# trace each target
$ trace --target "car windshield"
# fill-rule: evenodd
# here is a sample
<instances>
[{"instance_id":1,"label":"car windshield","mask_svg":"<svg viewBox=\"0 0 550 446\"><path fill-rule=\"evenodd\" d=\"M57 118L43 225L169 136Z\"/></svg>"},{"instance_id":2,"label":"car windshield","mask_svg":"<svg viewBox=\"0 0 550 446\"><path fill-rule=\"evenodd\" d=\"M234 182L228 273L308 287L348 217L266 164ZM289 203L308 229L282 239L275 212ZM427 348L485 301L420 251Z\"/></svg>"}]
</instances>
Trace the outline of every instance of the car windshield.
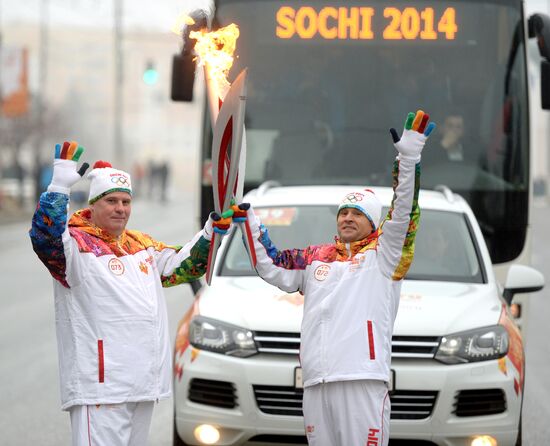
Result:
<instances>
[{"instance_id":1,"label":"car windshield","mask_svg":"<svg viewBox=\"0 0 550 446\"><path fill-rule=\"evenodd\" d=\"M484 279L480 264L478 250L465 215L460 213L431 210L422 210L421 221L417 234L414 260L406 278L412 280L447 281L477 283L482 283ZM279 250L304 247L333 241L336 231L336 206L321 206L271 207L259 207L254 210L268 229L271 240ZM229 241L229 246L222 261L221 276L252 276L257 274L251 267L239 231L234 231Z\"/></svg>"}]
</instances>

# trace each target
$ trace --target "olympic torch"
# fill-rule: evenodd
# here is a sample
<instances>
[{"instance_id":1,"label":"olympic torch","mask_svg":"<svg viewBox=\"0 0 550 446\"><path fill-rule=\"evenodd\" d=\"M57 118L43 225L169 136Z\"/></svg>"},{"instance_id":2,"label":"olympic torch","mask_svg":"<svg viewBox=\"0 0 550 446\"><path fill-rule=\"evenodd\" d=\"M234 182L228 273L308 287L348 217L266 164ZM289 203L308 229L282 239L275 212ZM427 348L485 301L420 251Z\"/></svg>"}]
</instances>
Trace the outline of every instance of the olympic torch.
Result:
<instances>
[{"instance_id":1,"label":"olympic torch","mask_svg":"<svg viewBox=\"0 0 550 446\"><path fill-rule=\"evenodd\" d=\"M220 215L229 209L233 203L242 201L245 174L246 146L244 123L246 100L246 90L247 70L243 69L231 85L227 80L227 75L233 62L233 54L238 33L237 25L232 24L226 27L210 33L203 31L190 33L190 38L197 39L195 49L204 68L205 80L213 133L212 154L212 173L214 204L214 210ZM206 281L210 286L218 249L221 242L220 235L213 233L207 266ZM253 267L256 263L255 252L251 249L252 241L250 228L247 222L239 223Z\"/></svg>"}]
</instances>

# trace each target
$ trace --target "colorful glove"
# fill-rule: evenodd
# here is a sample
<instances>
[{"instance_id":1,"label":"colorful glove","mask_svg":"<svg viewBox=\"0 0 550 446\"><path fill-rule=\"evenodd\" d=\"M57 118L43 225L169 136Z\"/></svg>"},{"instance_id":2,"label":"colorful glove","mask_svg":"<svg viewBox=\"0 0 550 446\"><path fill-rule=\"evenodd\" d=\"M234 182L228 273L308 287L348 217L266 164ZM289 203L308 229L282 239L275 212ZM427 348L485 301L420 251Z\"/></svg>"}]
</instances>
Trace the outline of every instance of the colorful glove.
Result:
<instances>
[{"instance_id":1,"label":"colorful glove","mask_svg":"<svg viewBox=\"0 0 550 446\"><path fill-rule=\"evenodd\" d=\"M420 110L415 113L410 112L407 117L404 130L401 139L398 135L396 130L392 127L390 130L395 147L399 153L400 159L406 158L418 161L426 141L437 125L431 121L429 124L429 115Z\"/></svg>"},{"instance_id":2,"label":"colorful glove","mask_svg":"<svg viewBox=\"0 0 550 446\"><path fill-rule=\"evenodd\" d=\"M207 240L211 240L212 234L214 232L219 234L223 236L227 233L230 227L232 222L232 217L234 212L231 208L220 215L215 212L211 212L207 221L204 227L204 235Z\"/></svg>"},{"instance_id":3,"label":"colorful glove","mask_svg":"<svg viewBox=\"0 0 550 446\"><path fill-rule=\"evenodd\" d=\"M47 189L50 192L57 192L69 195L71 187L80 180L90 165L84 162L77 171L77 163L85 148L79 146L75 141L69 143L65 141L62 147L59 143L55 147L55 157L53 165L53 174L51 182Z\"/></svg>"},{"instance_id":4,"label":"colorful glove","mask_svg":"<svg viewBox=\"0 0 550 446\"><path fill-rule=\"evenodd\" d=\"M242 203L238 205L234 204L230 207L234 212L233 217L233 221L236 222L245 222L247 219L247 212L250 207L250 203Z\"/></svg>"}]
</instances>

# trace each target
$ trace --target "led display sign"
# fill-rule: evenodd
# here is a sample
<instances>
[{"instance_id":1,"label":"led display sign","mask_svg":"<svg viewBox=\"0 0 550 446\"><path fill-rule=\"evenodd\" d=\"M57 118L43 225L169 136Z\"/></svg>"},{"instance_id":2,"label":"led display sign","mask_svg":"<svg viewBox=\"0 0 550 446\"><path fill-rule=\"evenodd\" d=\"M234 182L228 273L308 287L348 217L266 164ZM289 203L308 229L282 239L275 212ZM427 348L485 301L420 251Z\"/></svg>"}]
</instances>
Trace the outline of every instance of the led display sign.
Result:
<instances>
[{"instance_id":1,"label":"led display sign","mask_svg":"<svg viewBox=\"0 0 550 446\"><path fill-rule=\"evenodd\" d=\"M276 12L276 24L275 35L281 39L334 39L349 40L454 40L459 30L456 10L452 7L448 7L439 12L431 7L418 8L414 7L402 7L386 6L377 8L368 6L356 6L352 7L338 6L326 6L319 8L308 6L301 6L297 8L289 6L282 6Z\"/></svg>"}]
</instances>

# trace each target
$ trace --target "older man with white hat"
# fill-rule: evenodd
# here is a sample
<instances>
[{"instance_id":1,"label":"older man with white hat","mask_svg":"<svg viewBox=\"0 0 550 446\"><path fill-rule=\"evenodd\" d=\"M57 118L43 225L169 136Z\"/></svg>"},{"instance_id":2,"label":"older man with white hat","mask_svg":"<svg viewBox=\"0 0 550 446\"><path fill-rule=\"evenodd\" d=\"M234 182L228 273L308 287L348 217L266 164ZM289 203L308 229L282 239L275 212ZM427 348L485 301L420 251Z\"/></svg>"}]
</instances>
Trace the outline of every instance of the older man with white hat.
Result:
<instances>
[{"instance_id":1,"label":"older man with white hat","mask_svg":"<svg viewBox=\"0 0 550 446\"><path fill-rule=\"evenodd\" d=\"M144 233L125 229L131 213L132 188L130 175L102 161L96 163L88 176L90 182L89 207L76 212L68 219L67 212L71 187L80 180L87 168L86 163L77 171L77 163L84 150L74 142L56 146L52 183L42 195L34 215L30 232L33 248L54 279L55 307L62 409L70 412L73 445L120 446L140 446L146 444L154 402L171 396L172 366L166 305L161 288L198 280L205 272L212 231L225 233L230 222L213 214L203 229L184 246L169 246Z\"/></svg>"}]
</instances>

